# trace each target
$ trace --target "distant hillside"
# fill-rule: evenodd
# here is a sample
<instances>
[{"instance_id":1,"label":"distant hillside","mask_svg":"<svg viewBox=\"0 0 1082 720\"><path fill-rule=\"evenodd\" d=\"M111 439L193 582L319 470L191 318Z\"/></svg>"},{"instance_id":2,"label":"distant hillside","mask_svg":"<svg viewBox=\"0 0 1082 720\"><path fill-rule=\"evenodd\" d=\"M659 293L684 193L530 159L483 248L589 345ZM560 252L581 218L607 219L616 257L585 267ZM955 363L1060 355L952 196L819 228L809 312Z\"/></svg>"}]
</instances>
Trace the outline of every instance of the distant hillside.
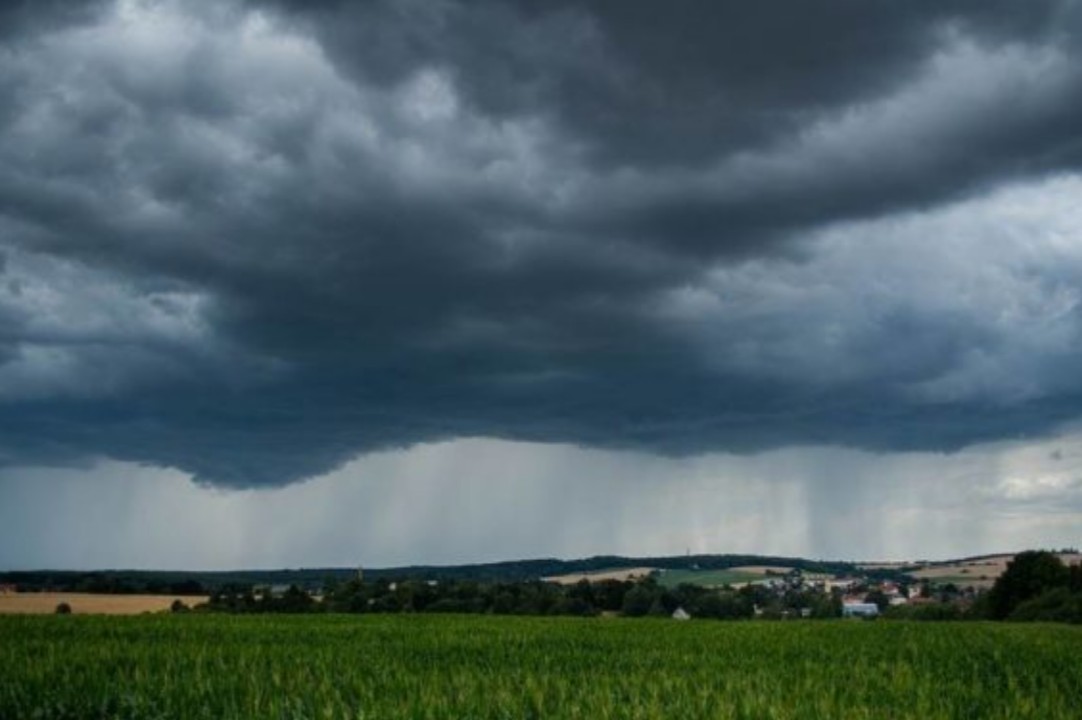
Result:
<instances>
[{"instance_id":1,"label":"distant hillside","mask_svg":"<svg viewBox=\"0 0 1082 720\"><path fill-rule=\"evenodd\" d=\"M443 581L466 580L481 582L513 582L533 580L554 576L638 567L651 567L669 570L723 570L742 566L765 565L796 568L805 572L839 574L853 573L858 568L853 563L755 555L715 555L709 554L653 557L596 556L577 560L544 559L516 560L491 563L441 566L422 565L386 568L364 568L364 578L369 581L418 579ZM0 572L0 584L15 584L22 590L53 590L90 592L187 594L196 595L228 586L287 585L295 584L308 589L320 588L329 581L343 581L356 577L357 568L306 568L301 569L216 571L156 571L134 570L70 571L39 570Z\"/></svg>"}]
</instances>

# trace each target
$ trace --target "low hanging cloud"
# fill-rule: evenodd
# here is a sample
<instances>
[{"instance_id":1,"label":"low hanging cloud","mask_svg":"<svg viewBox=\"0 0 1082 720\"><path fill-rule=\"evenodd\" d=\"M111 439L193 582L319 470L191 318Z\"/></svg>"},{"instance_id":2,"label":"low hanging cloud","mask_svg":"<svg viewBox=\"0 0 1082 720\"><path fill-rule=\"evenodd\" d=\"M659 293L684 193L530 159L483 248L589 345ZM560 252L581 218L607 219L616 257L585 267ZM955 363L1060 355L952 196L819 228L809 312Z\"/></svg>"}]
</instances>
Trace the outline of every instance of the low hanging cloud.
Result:
<instances>
[{"instance_id":1,"label":"low hanging cloud","mask_svg":"<svg viewBox=\"0 0 1082 720\"><path fill-rule=\"evenodd\" d=\"M1073 1L876 3L694 4L531 2L118 2L9 4L0 19L0 462L9 465L83 463L102 457L174 467L221 486L280 485L323 473L365 452L459 437L497 437L679 455L826 443L877 450L955 450L979 441L1042 435L1082 414L1079 378L1082 197L1082 4Z\"/></svg>"}]
</instances>

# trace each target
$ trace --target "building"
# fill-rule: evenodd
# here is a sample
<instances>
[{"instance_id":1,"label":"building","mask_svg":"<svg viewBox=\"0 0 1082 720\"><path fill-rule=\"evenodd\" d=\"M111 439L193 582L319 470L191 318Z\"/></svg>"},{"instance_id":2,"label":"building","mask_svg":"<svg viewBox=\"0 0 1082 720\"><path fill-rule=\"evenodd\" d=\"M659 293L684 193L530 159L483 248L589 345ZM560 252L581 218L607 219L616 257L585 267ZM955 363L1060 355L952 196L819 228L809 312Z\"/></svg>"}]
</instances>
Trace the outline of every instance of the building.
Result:
<instances>
[{"instance_id":1,"label":"building","mask_svg":"<svg viewBox=\"0 0 1082 720\"><path fill-rule=\"evenodd\" d=\"M876 617L879 615L879 608L875 603L859 602L847 602L843 604L843 617L859 617L863 618Z\"/></svg>"}]
</instances>

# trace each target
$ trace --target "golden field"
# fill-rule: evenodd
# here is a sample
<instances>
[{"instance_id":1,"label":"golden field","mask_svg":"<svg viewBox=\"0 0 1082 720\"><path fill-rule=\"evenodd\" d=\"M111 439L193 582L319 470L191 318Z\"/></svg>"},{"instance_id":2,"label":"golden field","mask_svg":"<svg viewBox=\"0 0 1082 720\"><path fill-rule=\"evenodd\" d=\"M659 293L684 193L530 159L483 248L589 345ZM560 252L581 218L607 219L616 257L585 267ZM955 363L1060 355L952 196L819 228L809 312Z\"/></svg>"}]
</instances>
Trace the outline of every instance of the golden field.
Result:
<instances>
[{"instance_id":1,"label":"golden field","mask_svg":"<svg viewBox=\"0 0 1082 720\"><path fill-rule=\"evenodd\" d=\"M206 601L207 597L183 597L163 595L117 595L61 592L57 593L45 592L41 593L10 593L0 594L0 614L53 614L58 604L67 603L75 614L128 615L135 615L150 612L168 611L175 600L179 599L189 607Z\"/></svg>"},{"instance_id":2,"label":"golden field","mask_svg":"<svg viewBox=\"0 0 1082 720\"><path fill-rule=\"evenodd\" d=\"M987 588L991 587L997 578L1005 572L1008 563L1015 557L1011 553L979 559L930 564L909 573L913 577L919 580L928 580L968 585ZM1082 554L1072 553L1056 553L1065 565L1082 563Z\"/></svg>"},{"instance_id":3,"label":"golden field","mask_svg":"<svg viewBox=\"0 0 1082 720\"><path fill-rule=\"evenodd\" d=\"M543 578L546 582L552 582L564 585L573 585L583 580L587 580L591 582L599 582L607 580L628 581L644 578L656 570L651 567L632 567L632 568L568 574Z\"/></svg>"}]
</instances>

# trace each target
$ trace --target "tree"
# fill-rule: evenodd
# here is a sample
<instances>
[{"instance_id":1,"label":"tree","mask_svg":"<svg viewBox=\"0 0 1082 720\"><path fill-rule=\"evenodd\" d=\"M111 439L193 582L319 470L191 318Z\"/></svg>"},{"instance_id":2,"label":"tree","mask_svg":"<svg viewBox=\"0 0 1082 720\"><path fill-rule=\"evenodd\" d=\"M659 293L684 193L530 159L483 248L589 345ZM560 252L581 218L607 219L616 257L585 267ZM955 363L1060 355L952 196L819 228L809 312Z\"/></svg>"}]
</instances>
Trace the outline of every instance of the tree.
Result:
<instances>
[{"instance_id":1,"label":"tree","mask_svg":"<svg viewBox=\"0 0 1082 720\"><path fill-rule=\"evenodd\" d=\"M653 617L668 617L671 613L666 606L661 595L654 596L654 598L648 610L647 614Z\"/></svg>"},{"instance_id":2,"label":"tree","mask_svg":"<svg viewBox=\"0 0 1082 720\"><path fill-rule=\"evenodd\" d=\"M310 611L313 607L314 601L308 593L294 584L287 589L280 599L275 602L275 609L282 612L293 613L301 613Z\"/></svg>"},{"instance_id":3,"label":"tree","mask_svg":"<svg viewBox=\"0 0 1082 720\"><path fill-rule=\"evenodd\" d=\"M72 613L72 609L70 605L66 602L61 602L56 606L55 610L55 614L62 615L67 615Z\"/></svg>"},{"instance_id":4,"label":"tree","mask_svg":"<svg viewBox=\"0 0 1082 720\"><path fill-rule=\"evenodd\" d=\"M595 603L595 599L593 589L590 581L585 578L565 590L568 599L579 601L592 607Z\"/></svg>"},{"instance_id":5,"label":"tree","mask_svg":"<svg viewBox=\"0 0 1082 720\"><path fill-rule=\"evenodd\" d=\"M639 584L634 587L625 594L622 611L625 616L634 617L644 616L649 612L654 601L654 592L644 584Z\"/></svg>"},{"instance_id":6,"label":"tree","mask_svg":"<svg viewBox=\"0 0 1082 720\"><path fill-rule=\"evenodd\" d=\"M607 611L617 611L621 610L624 600L624 596L632 586L632 583L609 579L599 582L593 590L595 600L595 604L599 609Z\"/></svg>"},{"instance_id":7,"label":"tree","mask_svg":"<svg viewBox=\"0 0 1082 720\"><path fill-rule=\"evenodd\" d=\"M843 608L842 599L831 594L822 593L813 599L811 605L812 613L812 617L817 619L830 618L837 618L842 616Z\"/></svg>"},{"instance_id":8,"label":"tree","mask_svg":"<svg viewBox=\"0 0 1082 720\"><path fill-rule=\"evenodd\" d=\"M500 590L495 596L492 608L492 612L496 614L500 614L504 615L514 613L516 606L516 600L515 595L507 590Z\"/></svg>"},{"instance_id":9,"label":"tree","mask_svg":"<svg viewBox=\"0 0 1082 720\"><path fill-rule=\"evenodd\" d=\"M695 617L704 618L719 618L723 615L724 608L722 600L720 596L717 592L708 592L698 597L694 603L690 605L691 612Z\"/></svg>"},{"instance_id":10,"label":"tree","mask_svg":"<svg viewBox=\"0 0 1082 720\"><path fill-rule=\"evenodd\" d=\"M1038 596L1023 602L1010 614L1009 619L1013 621L1034 621L1082 623L1082 594L1072 593L1065 587L1060 587L1045 592Z\"/></svg>"},{"instance_id":11,"label":"tree","mask_svg":"<svg viewBox=\"0 0 1082 720\"><path fill-rule=\"evenodd\" d=\"M878 608L880 612L884 612L889 607L890 603L889 597L881 590L877 589L869 592L864 598L864 602L869 603L874 603Z\"/></svg>"},{"instance_id":12,"label":"tree","mask_svg":"<svg viewBox=\"0 0 1082 720\"><path fill-rule=\"evenodd\" d=\"M1047 551L1027 551L1019 554L1009 562L1005 571L996 581L989 593L989 603L991 616L995 619L1006 619L1019 605L1052 589L1069 586L1070 580L1070 571L1057 556Z\"/></svg>"}]
</instances>

